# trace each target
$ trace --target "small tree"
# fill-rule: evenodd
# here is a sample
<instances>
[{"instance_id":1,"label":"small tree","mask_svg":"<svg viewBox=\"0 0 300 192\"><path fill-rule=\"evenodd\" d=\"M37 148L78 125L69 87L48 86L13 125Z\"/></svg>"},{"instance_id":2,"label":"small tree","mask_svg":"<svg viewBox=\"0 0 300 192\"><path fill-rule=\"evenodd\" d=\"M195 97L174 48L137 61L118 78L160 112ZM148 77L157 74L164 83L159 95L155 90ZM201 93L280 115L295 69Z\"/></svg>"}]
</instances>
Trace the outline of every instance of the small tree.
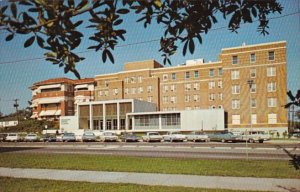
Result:
<instances>
[{"instance_id":1,"label":"small tree","mask_svg":"<svg viewBox=\"0 0 300 192\"><path fill-rule=\"evenodd\" d=\"M295 105L296 107L300 107L300 90L298 90L296 96L293 95L291 91L288 91L287 94L290 100L291 101L284 106L284 107L289 109L289 122L290 122L289 124L290 126L290 123L292 123L292 127L289 126L289 128L289 132L292 132L293 131L295 127L294 126L294 119L295 121L294 117L295 117L294 109ZM292 121L290 118L290 109L292 106Z\"/></svg>"}]
</instances>

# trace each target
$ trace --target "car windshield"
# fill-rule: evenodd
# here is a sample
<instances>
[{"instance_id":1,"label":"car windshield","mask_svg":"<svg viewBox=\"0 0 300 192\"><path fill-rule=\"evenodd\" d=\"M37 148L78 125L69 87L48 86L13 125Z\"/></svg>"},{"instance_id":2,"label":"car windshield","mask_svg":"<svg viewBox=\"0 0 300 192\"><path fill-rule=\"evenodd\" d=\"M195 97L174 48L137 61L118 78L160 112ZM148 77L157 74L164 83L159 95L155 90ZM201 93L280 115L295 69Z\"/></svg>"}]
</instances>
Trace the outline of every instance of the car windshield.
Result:
<instances>
[{"instance_id":1,"label":"car windshield","mask_svg":"<svg viewBox=\"0 0 300 192\"><path fill-rule=\"evenodd\" d=\"M86 136L94 136L94 133L92 132L87 132L83 134Z\"/></svg>"},{"instance_id":2,"label":"car windshield","mask_svg":"<svg viewBox=\"0 0 300 192\"><path fill-rule=\"evenodd\" d=\"M149 135L158 135L160 134L156 133L152 132L154 133L149 133Z\"/></svg>"},{"instance_id":3,"label":"car windshield","mask_svg":"<svg viewBox=\"0 0 300 192\"><path fill-rule=\"evenodd\" d=\"M114 136L115 134L111 132L105 132L104 135L107 136Z\"/></svg>"},{"instance_id":4,"label":"car windshield","mask_svg":"<svg viewBox=\"0 0 300 192\"><path fill-rule=\"evenodd\" d=\"M7 136L16 136L16 134L10 134Z\"/></svg>"},{"instance_id":5,"label":"car windshield","mask_svg":"<svg viewBox=\"0 0 300 192\"><path fill-rule=\"evenodd\" d=\"M29 134L26 136L37 136L34 134Z\"/></svg>"},{"instance_id":6,"label":"car windshield","mask_svg":"<svg viewBox=\"0 0 300 192\"><path fill-rule=\"evenodd\" d=\"M76 134L72 133L65 133L64 136L74 136Z\"/></svg>"},{"instance_id":7,"label":"car windshield","mask_svg":"<svg viewBox=\"0 0 300 192\"><path fill-rule=\"evenodd\" d=\"M174 132L171 134L182 134L179 132Z\"/></svg>"}]
</instances>

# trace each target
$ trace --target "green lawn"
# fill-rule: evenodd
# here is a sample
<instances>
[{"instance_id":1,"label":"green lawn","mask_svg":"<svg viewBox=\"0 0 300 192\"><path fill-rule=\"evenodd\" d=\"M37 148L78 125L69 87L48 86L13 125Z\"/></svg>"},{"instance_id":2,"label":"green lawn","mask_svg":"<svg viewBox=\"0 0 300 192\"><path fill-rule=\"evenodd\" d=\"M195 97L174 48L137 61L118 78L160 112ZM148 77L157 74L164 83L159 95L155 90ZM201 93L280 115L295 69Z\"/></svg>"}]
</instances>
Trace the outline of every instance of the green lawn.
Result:
<instances>
[{"instance_id":1,"label":"green lawn","mask_svg":"<svg viewBox=\"0 0 300 192\"><path fill-rule=\"evenodd\" d=\"M87 192L142 192L140 191L147 192L239 192L234 190L210 189L189 188L183 187L174 187L156 186L152 186L129 184L121 184L99 183L77 182L61 181L39 180L32 179L28 179L10 178L0 177L1 188L0 191L3 192L18 192L16 191L25 192L75 192L73 191Z\"/></svg>"},{"instance_id":2,"label":"green lawn","mask_svg":"<svg viewBox=\"0 0 300 192\"><path fill-rule=\"evenodd\" d=\"M295 169L289 161L264 161L228 160L181 159L163 158L132 157L118 156L89 155L69 154L26 154L4 153L0 153L0 167L37 168L61 169L80 170L112 171L127 172L161 173L176 174L184 174L214 176L260 177L279 178L300 178L300 171Z\"/></svg>"}]
</instances>

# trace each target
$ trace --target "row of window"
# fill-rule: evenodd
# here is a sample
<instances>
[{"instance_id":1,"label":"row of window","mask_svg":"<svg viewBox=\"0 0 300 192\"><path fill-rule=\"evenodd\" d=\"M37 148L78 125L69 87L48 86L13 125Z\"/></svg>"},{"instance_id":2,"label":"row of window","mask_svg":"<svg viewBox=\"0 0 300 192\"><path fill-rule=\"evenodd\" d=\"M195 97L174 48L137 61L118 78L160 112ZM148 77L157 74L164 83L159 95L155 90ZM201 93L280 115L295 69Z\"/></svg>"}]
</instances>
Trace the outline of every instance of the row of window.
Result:
<instances>
[{"instance_id":1,"label":"row of window","mask_svg":"<svg viewBox=\"0 0 300 192\"><path fill-rule=\"evenodd\" d=\"M190 71L186 71L188 72L185 72L185 79L190 79L192 75ZM200 73L199 75L199 71L194 71L193 74L194 79L199 79ZM209 72L209 77L214 77L215 75L215 69L210 69ZM177 78L177 77L176 73L171 73L170 76L171 80L176 80ZM169 78L169 74L163 74L163 81L167 81ZM220 68L218 70L218 75L221 76L223 75L223 70L224 69Z\"/></svg>"},{"instance_id":2,"label":"row of window","mask_svg":"<svg viewBox=\"0 0 300 192\"><path fill-rule=\"evenodd\" d=\"M273 114L268 114L268 124L276 124L277 122L277 114L275 114L271 113ZM240 115L232 115L232 124L235 125L240 125ZM251 114L251 120L252 124L256 124L258 123L257 120L257 114Z\"/></svg>"},{"instance_id":3,"label":"row of window","mask_svg":"<svg viewBox=\"0 0 300 192\"><path fill-rule=\"evenodd\" d=\"M277 76L276 75L276 67L267 67L267 77ZM240 71L238 70L232 70L231 73L231 78L232 80L239 79L240 77ZM256 69L250 69L250 76L251 78L255 78L256 76Z\"/></svg>"},{"instance_id":4,"label":"row of window","mask_svg":"<svg viewBox=\"0 0 300 192\"><path fill-rule=\"evenodd\" d=\"M271 82L267 84L267 92L275 92L276 90L276 82ZM240 85L232 85L232 94L240 94ZM250 92L252 93L256 93L256 85L254 82L251 86Z\"/></svg>"},{"instance_id":5,"label":"row of window","mask_svg":"<svg viewBox=\"0 0 300 192\"><path fill-rule=\"evenodd\" d=\"M269 51L268 54L268 60L270 61L274 61L275 59L275 52L273 51ZM232 64L239 64L239 59L237 55L233 55L235 56L232 56ZM251 53L250 56L250 63L255 63L256 61L256 55L255 53Z\"/></svg>"},{"instance_id":6,"label":"row of window","mask_svg":"<svg viewBox=\"0 0 300 192\"><path fill-rule=\"evenodd\" d=\"M196 106L192 107L191 106L187 106L183 109L188 110L197 110L201 109L200 106ZM175 107L166 107L162 108L162 111L175 111L178 109ZM208 108L210 109L217 109L215 108L217 107L213 105ZM216 106L219 108L219 109L223 109L223 106L221 105Z\"/></svg>"},{"instance_id":7,"label":"row of window","mask_svg":"<svg viewBox=\"0 0 300 192\"><path fill-rule=\"evenodd\" d=\"M275 98L269 98L268 97L267 102L268 107L276 107L277 105L277 99ZM240 101L239 99L236 99L232 100L232 109L240 109ZM256 108L257 107L257 103L256 99L251 99L251 106L252 108Z\"/></svg>"}]
</instances>

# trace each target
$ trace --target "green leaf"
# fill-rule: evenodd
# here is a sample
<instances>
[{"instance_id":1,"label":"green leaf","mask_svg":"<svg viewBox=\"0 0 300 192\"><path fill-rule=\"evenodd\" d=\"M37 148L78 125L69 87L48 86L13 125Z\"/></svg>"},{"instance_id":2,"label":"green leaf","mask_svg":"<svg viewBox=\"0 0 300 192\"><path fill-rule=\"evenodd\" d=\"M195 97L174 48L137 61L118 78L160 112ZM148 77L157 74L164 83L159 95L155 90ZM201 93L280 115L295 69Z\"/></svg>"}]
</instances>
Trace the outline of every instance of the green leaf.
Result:
<instances>
[{"instance_id":1,"label":"green leaf","mask_svg":"<svg viewBox=\"0 0 300 192\"><path fill-rule=\"evenodd\" d=\"M183 56L187 55L186 54L188 43L188 42L187 40L183 48Z\"/></svg>"},{"instance_id":2,"label":"green leaf","mask_svg":"<svg viewBox=\"0 0 300 192\"><path fill-rule=\"evenodd\" d=\"M37 8L29 8L28 11L31 12L38 12L40 10Z\"/></svg>"},{"instance_id":3,"label":"green leaf","mask_svg":"<svg viewBox=\"0 0 300 192\"><path fill-rule=\"evenodd\" d=\"M32 4L25 0L23 0L18 3L21 5L31 6Z\"/></svg>"},{"instance_id":4,"label":"green leaf","mask_svg":"<svg viewBox=\"0 0 300 192\"><path fill-rule=\"evenodd\" d=\"M89 2L88 0L82 0L76 8L78 10L79 10L87 6L88 6Z\"/></svg>"},{"instance_id":5,"label":"green leaf","mask_svg":"<svg viewBox=\"0 0 300 192\"><path fill-rule=\"evenodd\" d=\"M83 22L83 20L79 20L81 21L77 21L74 25L74 29L75 28L82 24Z\"/></svg>"},{"instance_id":6,"label":"green leaf","mask_svg":"<svg viewBox=\"0 0 300 192\"><path fill-rule=\"evenodd\" d=\"M12 34L8 35L5 40L8 41L12 40L14 36L13 32Z\"/></svg>"},{"instance_id":7,"label":"green leaf","mask_svg":"<svg viewBox=\"0 0 300 192\"><path fill-rule=\"evenodd\" d=\"M6 10L8 6L5 6L1 8L1 13L2 11L3 15Z\"/></svg>"},{"instance_id":8,"label":"green leaf","mask_svg":"<svg viewBox=\"0 0 300 192\"><path fill-rule=\"evenodd\" d=\"M43 40L40 36L36 36L37 38L38 45L42 48L44 48L44 38Z\"/></svg>"},{"instance_id":9,"label":"green leaf","mask_svg":"<svg viewBox=\"0 0 300 192\"><path fill-rule=\"evenodd\" d=\"M125 14L129 13L129 10L127 9L121 9L117 10L117 13L120 14Z\"/></svg>"},{"instance_id":10,"label":"green leaf","mask_svg":"<svg viewBox=\"0 0 300 192\"><path fill-rule=\"evenodd\" d=\"M16 17L17 19L17 8L15 3L12 3L11 6L11 11L15 19Z\"/></svg>"},{"instance_id":11,"label":"green leaf","mask_svg":"<svg viewBox=\"0 0 300 192\"><path fill-rule=\"evenodd\" d=\"M112 54L109 50L107 50L107 54L111 62L114 63L114 58Z\"/></svg>"},{"instance_id":12,"label":"green leaf","mask_svg":"<svg viewBox=\"0 0 300 192\"><path fill-rule=\"evenodd\" d=\"M195 47L193 39L190 39L189 44L189 50L192 55L194 52Z\"/></svg>"},{"instance_id":13,"label":"green leaf","mask_svg":"<svg viewBox=\"0 0 300 192\"><path fill-rule=\"evenodd\" d=\"M255 7L254 7L250 10L252 11L252 15L255 17L257 17L257 12Z\"/></svg>"},{"instance_id":14,"label":"green leaf","mask_svg":"<svg viewBox=\"0 0 300 192\"><path fill-rule=\"evenodd\" d=\"M121 19L117 20L114 22L114 25L118 25L122 23L124 21Z\"/></svg>"},{"instance_id":15,"label":"green leaf","mask_svg":"<svg viewBox=\"0 0 300 192\"><path fill-rule=\"evenodd\" d=\"M106 55L107 49L105 49L102 53L102 60L105 64L107 57L107 53Z\"/></svg>"},{"instance_id":16,"label":"green leaf","mask_svg":"<svg viewBox=\"0 0 300 192\"><path fill-rule=\"evenodd\" d=\"M31 46L35 39L35 36L33 36L26 40L25 44L24 42L24 47L26 48L30 46Z\"/></svg>"},{"instance_id":17,"label":"green leaf","mask_svg":"<svg viewBox=\"0 0 300 192\"><path fill-rule=\"evenodd\" d=\"M74 0L68 0L68 3L69 7L74 8L75 2L74 4Z\"/></svg>"}]
</instances>

